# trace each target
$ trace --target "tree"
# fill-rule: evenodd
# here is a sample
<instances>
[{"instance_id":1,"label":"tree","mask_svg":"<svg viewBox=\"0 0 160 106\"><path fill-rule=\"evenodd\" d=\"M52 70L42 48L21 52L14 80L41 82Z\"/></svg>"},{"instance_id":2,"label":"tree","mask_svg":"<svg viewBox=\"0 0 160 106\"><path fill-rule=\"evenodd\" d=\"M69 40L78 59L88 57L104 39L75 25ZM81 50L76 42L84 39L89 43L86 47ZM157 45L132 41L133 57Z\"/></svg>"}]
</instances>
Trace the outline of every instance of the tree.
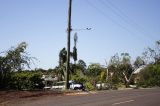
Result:
<instances>
[{"instance_id":1,"label":"tree","mask_svg":"<svg viewBox=\"0 0 160 106\"><path fill-rule=\"evenodd\" d=\"M13 47L7 51L5 56L6 64L9 65L10 69L11 67L11 71L20 71L25 68L26 65L29 69L30 67L30 65L32 61L33 57L29 57L29 54L25 51L27 47L27 46L26 42L23 42L19 44L18 45L16 48Z\"/></svg>"},{"instance_id":2,"label":"tree","mask_svg":"<svg viewBox=\"0 0 160 106\"><path fill-rule=\"evenodd\" d=\"M156 64L160 64L160 40L158 41L156 41L155 46L156 47L152 48L148 47L143 53L143 59L144 59L146 63L150 64L151 63Z\"/></svg>"},{"instance_id":3,"label":"tree","mask_svg":"<svg viewBox=\"0 0 160 106\"><path fill-rule=\"evenodd\" d=\"M67 52L65 48L64 48L60 51L59 56L59 66L55 68L59 71L59 73L60 79L64 79L64 77L66 69L67 56ZM74 66L71 62L69 65L70 67L69 69L69 73L74 73L74 72L76 68L76 63ZM69 53L71 54L71 58L72 56L75 60L76 58L75 53L77 52L75 49L74 53Z\"/></svg>"},{"instance_id":4,"label":"tree","mask_svg":"<svg viewBox=\"0 0 160 106\"><path fill-rule=\"evenodd\" d=\"M75 33L74 36L74 41L73 54L74 63L76 64L77 58L77 45L76 47L78 39L77 33Z\"/></svg>"},{"instance_id":5,"label":"tree","mask_svg":"<svg viewBox=\"0 0 160 106\"><path fill-rule=\"evenodd\" d=\"M106 69L103 69L100 74L100 78L99 78L101 82L105 82L106 80L107 74Z\"/></svg>"},{"instance_id":6,"label":"tree","mask_svg":"<svg viewBox=\"0 0 160 106\"><path fill-rule=\"evenodd\" d=\"M86 75L89 77L91 82L94 87L96 87L96 82L100 80L99 77L100 79L100 73L101 75L102 68L99 63L93 63L89 65L87 69Z\"/></svg>"},{"instance_id":7,"label":"tree","mask_svg":"<svg viewBox=\"0 0 160 106\"><path fill-rule=\"evenodd\" d=\"M117 84L121 82L123 82L123 77L121 72L123 71L120 71L120 58L117 52L114 56L112 56L109 62L108 67L109 76L108 77L108 81L113 84Z\"/></svg>"},{"instance_id":8,"label":"tree","mask_svg":"<svg viewBox=\"0 0 160 106\"><path fill-rule=\"evenodd\" d=\"M77 58L77 49L74 45L73 50L73 54L72 57L73 55L74 64L76 64Z\"/></svg>"},{"instance_id":9,"label":"tree","mask_svg":"<svg viewBox=\"0 0 160 106\"><path fill-rule=\"evenodd\" d=\"M143 54L143 59L145 59L145 61L147 64L147 66L142 70L138 76L139 80L138 81L138 85L144 87L160 86L160 40L155 42L155 47L153 48L148 47Z\"/></svg>"},{"instance_id":10,"label":"tree","mask_svg":"<svg viewBox=\"0 0 160 106\"><path fill-rule=\"evenodd\" d=\"M80 60L79 59L78 64L70 64L70 73L71 77L70 75L71 80L78 81L76 82L86 83L86 79L87 80L85 76L86 67L86 63L82 60Z\"/></svg>"},{"instance_id":11,"label":"tree","mask_svg":"<svg viewBox=\"0 0 160 106\"><path fill-rule=\"evenodd\" d=\"M138 67L145 65L145 63L143 59L139 56L138 56L135 61L134 63L134 67L136 68L140 68Z\"/></svg>"},{"instance_id":12,"label":"tree","mask_svg":"<svg viewBox=\"0 0 160 106\"><path fill-rule=\"evenodd\" d=\"M62 66L65 62L66 64L67 58L67 53L66 48L64 48L60 51L59 56L59 66Z\"/></svg>"},{"instance_id":13,"label":"tree","mask_svg":"<svg viewBox=\"0 0 160 106\"><path fill-rule=\"evenodd\" d=\"M101 67L99 63L93 63L89 65L87 71L88 75L94 77L98 77L96 76L100 75L101 69Z\"/></svg>"},{"instance_id":14,"label":"tree","mask_svg":"<svg viewBox=\"0 0 160 106\"><path fill-rule=\"evenodd\" d=\"M158 64L150 64L142 70L138 76L139 78L137 85L138 83L138 86L147 87L159 86L160 88L160 65Z\"/></svg>"},{"instance_id":15,"label":"tree","mask_svg":"<svg viewBox=\"0 0 160 106\"><path fill-rule=\"evenodd\" d=\"M12 47L7 51L2 53L4 53L4 56L0 56L0 70L1 73L0 76L1 74L0 78L1 77L0 81L1 79L0 83L1 87L7 87L9 79L10 79L10 73L13 72L17 71L21 71L25 68L28 67L26 68L30 68L30 64L34 61L32 60L36 58L32 57L30 57L28 53L25 51L27 47L27 43L25 42L23 42L17 45L19 46L16 47Z\"/></svg>"},{"instance_id":16,"label":"tree","mask_svg":"<svg viewBox=\"0 0 160 106\"><path fill-rule=\"evenodd\" d=\"M58 75L59 79L64 79L66 68L67 56L67 52L65 46L61 51L60 49L59 56L59 66L56 67L56 70L58 70Z\"/></svg>"},{"instance_id":17,"label":"tree","mask_svg":"<svg viewBox=\"0 0 160 106\"><path fill-rule=\"evenodd\" d=\"M17 72L13 72L11 73L11 77L9 83L10 88L15 89L21 90L26 89L30 90L37 89L41 89L45 86L44 85L42 82L43 80L41 79L42 75L42 74L41 72L33 71L19 71Z\"/></svg>"},{"instance_id":18,"label":"tree","mask_svg":"<svg viewBox=\"0 0 160 106\"><path fill-rule=\"evenodd\" d=\"M61 73L61 74L64 78L67 62L66 64L67 60L67 52L65 46L61 51L60 49L59 58L59 66L57 68ZM71 58L72 57L74 61L74 64L76 64L77 58L77 50L76 46L78 39L77 33L75 33L74 38L74 43L73 52L70 52L70 57L68 58ZM71 63L69 63L69 65L70 67L68 71L71 73L74 73L72 72L76 69L73 68L76 68L75 65L74 65ZM70 45L69 46L70 48Z\"/></svg>"},{"instance_id":19,"label":"tree","mask_svg":"<svg viewBox=\"0 0 160 106\"><path fill-rule=\"evenodd\" d=\"M86 63L82 60L81 59L78 61L78 65L84 74L85 74L85 72L87 67Z\"/></svg>"},{"instance_id":20,"label":"tree","mask_svg":"<svg viewBox=\"0 0 160 106\"><path fill-rule=\"evenodd\" d=\"M126 87L129 83L131 78L131 75L133 71L132 66L130 60L130 55L127 53L121 53L121 57L120 58L118 54L115 54L115 55L111 57L108 67L109 73L113 73L112 80L113 83L118 83L122 82L125 83Z\"/></svg>"},{"instance_id":21,"label":"tree","mask_svg":"<svg viewBox=\"0 0 160 106\"><path fill-rule=\"evenodd\" d=\"M125 84L127 87L130 81L133 70L130 59L132 58L130 57L129 53L122 53L121 56L122 56L121 59L120 70L121 70L124 77Z\"/></svg>"}]
</instances>

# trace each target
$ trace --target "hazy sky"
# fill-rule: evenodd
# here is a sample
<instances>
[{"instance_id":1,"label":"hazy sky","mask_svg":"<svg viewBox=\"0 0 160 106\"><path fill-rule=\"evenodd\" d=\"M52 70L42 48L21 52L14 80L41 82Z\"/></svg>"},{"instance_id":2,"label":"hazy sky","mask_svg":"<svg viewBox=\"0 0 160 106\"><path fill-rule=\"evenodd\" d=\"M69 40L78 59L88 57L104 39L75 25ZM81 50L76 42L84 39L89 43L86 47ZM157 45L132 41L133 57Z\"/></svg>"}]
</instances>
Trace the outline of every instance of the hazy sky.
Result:
<instances>
[{"instance_id":1,"label":"hazy sky","mask_svg":"<svg viewBox=\"0 0 160 106\"><path fill-rule=\"evenodd\" d=\"M87 64L92 63L96 63L105 64L105 59L107 60L116 53L128 52L131 56L133 61L136 56L141 55L141 54L147 46L153 47L156 40L160 40L160 0L73 0L72 13L72 29L81 29L89 27L93 29L89 31L85 30L77 31L78 35L78 58L84 60ZM7 50L12 46L16 46L20 42L24 41L28 43L27 51L33 56L38 58L38 60L35 67L44 69L53 68L58 64L58 55L60 50L64 47L66 47L67 37L66 29L67 29L68 0L0 0L0 52ZM72 51L73 45L73 36L76 31L72 32L71 43L72 41L71 49Z\"/></svg>"}]
</instances>

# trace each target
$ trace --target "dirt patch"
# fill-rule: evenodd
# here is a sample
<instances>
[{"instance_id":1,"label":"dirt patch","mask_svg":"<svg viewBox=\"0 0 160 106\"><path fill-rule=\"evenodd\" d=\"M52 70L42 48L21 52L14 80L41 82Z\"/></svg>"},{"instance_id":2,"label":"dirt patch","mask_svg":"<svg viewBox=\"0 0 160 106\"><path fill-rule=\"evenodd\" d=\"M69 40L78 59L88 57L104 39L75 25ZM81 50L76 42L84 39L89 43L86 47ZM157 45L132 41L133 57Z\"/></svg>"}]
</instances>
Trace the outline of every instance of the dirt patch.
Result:
<instances>
[{"instance_id":1,"label":"dirt patch","mask_svg":"<svg viewBox=\"0 0 160 106\"><path fill-rule=\"evenodd\" d=\"M85 94L89 94L83 91L67 90L69 91L59 91L55 90L57 91L51 90L44 90L28 91L23 91L7 90L2 90L4 91L0 91L0 106L7 106L8 102L9 103L15 102L14 103L22 101L22 102L27 100L30 101L39 99L50 96L65 96L74 95Z\"/></svg>"},{"instance_id":2,"label":"dirt patch","mask_svg":"<svg viewBox=\"0 0 160 106\"><path fill-rule=\"evenodd\" d=\"M5 102L11 101L23 98L39 97L41 97L47 95L51 95L55 96L59 95L63 95L64 93L60 91L16 91L10 90L8 91L0 91L0 104L4 103Z\"/></svg>"}]
</instances>

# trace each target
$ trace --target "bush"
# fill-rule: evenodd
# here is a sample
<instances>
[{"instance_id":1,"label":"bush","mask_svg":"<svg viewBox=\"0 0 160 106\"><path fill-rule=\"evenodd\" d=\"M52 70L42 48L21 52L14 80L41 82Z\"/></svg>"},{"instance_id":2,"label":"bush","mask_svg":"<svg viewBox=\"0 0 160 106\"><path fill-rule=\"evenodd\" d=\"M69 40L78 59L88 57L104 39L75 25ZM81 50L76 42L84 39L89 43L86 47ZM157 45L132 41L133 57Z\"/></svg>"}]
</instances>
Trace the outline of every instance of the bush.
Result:
<instances>
[{"instance_id":1,"label":"bush","mask_svg":"<svg viewBox=\"0 0 160 106\"><path fill-rule=\"evenodd\" d=\"M42 82L41 75L42 77L41 73L27 71L23 71L21 72L13 72L11 75L11 79L9 83L11 89L16 89L21 90L26 89L30 90L37 89L41 89L45 86L44 85Z\"/></svg>"},{"instance_id":2,"label":"bush","mask_svg":"<svg viewBox=\"0 0 160 106\"><path fill-rule=\"evenodd\" d=\"M160 65L154 65L152 64L148 66L143 70L142 70L139 76L138 86L145 87L147 87L160 86Z\"/></svg>"},{"instance_id":3,"label":"bush","mask_svg":"<svg viewBox=\"0 0 160 106\"><path fill-rule=\"evenodd\" d=\"M94 86L89 82L86 82L85 85L85 89L90 91L93 90L94 90Z\"/></svg>"}]
</instances>

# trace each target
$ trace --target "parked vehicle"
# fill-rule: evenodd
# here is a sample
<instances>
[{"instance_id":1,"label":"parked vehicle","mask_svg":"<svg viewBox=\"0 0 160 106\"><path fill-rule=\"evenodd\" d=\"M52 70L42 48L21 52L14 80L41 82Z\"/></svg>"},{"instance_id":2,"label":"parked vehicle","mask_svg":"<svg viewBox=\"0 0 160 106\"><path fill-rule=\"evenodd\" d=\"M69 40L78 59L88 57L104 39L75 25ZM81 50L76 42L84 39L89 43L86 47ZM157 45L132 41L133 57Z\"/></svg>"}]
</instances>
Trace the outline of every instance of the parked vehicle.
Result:
<instances>
[{"instance_id":1,"label":"parked vehicle","mask_svg":"<svg viewBox=\"0 0 160 106\"><path fill-rule=\"evenodd\" d=\"M60 89L64 90L65 88L65 81L62 81L54 83L52 87L50 88L53 89Z\"/></svg>"},{"instance_id":2,"label":"parked vehicle","mask_svg":"<svg viewBox=\"0 0 160 106\"><path fill-rule=\"evenodd\" d=\"M97 82L96 87L98 90L103 89L109 89L110 86L106 83L98 83Z\"/></svg>"},{"instance_id":3,"label":"parked vehicle","mask_svg":"<svg viewBox=\"0 0 160 106\"><path fill-rule=\"evenodd\" d=\"M84 90L84 88L83 84L74 82L75 81L69 81L69 88L74 90L78 90L79 89L80 90ZM65 88L65 81L59 81L61 82L56 82L52 87L51 89L60 89L64 90Z\"/></svg>"},{"instance_id":4,"label":"parked vehicle","mask_svg":"<svg viewBox=\"0 0 160 106\"><path fill-rule=\"evenodd\" d=\"M42 89L47 90L51 89L51 87L50 86L46 86Z\"/></svg>"},{"instance_id":5,"label":"parked vehicle","mask_svg":"<svg viewBox=\"0 0 160 106\"><path fill-rule=\"evenodd\" d=\"M82 83L77 83L73 81L69 81L70 89L74 89L75 90L79 89L80 90L84 90L84 87Z\"/></svg>"}]
</instances>

